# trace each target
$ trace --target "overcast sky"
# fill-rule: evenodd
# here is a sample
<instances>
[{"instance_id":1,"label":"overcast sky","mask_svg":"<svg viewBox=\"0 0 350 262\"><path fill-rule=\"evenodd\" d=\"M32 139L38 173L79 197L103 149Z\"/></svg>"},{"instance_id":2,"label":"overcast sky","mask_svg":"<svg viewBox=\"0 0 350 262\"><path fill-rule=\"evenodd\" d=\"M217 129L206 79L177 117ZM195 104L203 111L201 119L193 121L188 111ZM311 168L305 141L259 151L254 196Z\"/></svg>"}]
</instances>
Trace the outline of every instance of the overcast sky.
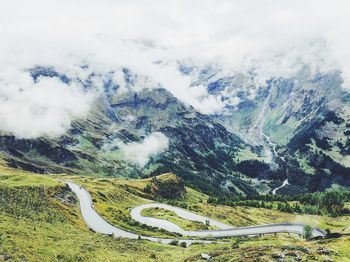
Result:
<instances>
[{"instance_id":1,"label":"overcast sky","mask_svg":"<svg viewBox=\"0 0 350 262\"><path fill-rule=\"evenodd\" d=\"M326 72L332 70L340 70L344 79L344 89L350 89L350 1L346 0L273 0L176 0L130 0L126 1L110 0L21 0L0 0L0 119L2 130L24 137L35 137L43 135L58 135L66 130L74 118L86 116L96 94L84 93L79 86L67 86L59 92L61 84L49 79L33 83L25 70L36 65L51 65L71 75L80 74L77 66L87 62L94 70L102 72L116 69L122 66L127 67L139 74L145 75L160 83L177 97L186 103L205 113L211 113L223 107L218 100L208 94L205 89L198 87L190 88L191 79L180 74L176 68L176 60L190 60L199 65L214 63L229 72L246 72L253 69L257 76L257 84L262 86L267 78L283 76L288 78L306 64L316 71ZM70 95L75 99L73 108L65 102ZM35 95L39 91L46 94ZM156 61L164 61L160 64L155 64Z\"/></svg>"}]
</instances>

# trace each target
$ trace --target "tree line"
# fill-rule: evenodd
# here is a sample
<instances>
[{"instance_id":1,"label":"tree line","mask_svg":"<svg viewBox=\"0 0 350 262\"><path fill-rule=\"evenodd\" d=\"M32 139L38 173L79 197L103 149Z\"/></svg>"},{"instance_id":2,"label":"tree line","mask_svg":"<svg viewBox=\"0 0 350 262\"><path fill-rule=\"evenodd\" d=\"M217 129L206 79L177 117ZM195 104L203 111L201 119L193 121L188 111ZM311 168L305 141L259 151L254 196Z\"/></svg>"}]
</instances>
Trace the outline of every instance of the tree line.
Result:
<instances>
[{"instance_id":1,"label":"tree line","mask_svg":"<svg viewBox=\"0 0 350 262\"><path fill-rule=\"evenodd\" d=\"M344 214L350 214L350 210L345 207L345 203L350 201L350 192L341 192L333 191L329 192L321 192L293 195L248 195L244 196L240 195L231 197L227 196L210 196L207 203L231 206L245 206L261 208L276 209L283 212L305 214L320 215L324 214L332 216L338 216Z\"/></svg>"}]
</instances>

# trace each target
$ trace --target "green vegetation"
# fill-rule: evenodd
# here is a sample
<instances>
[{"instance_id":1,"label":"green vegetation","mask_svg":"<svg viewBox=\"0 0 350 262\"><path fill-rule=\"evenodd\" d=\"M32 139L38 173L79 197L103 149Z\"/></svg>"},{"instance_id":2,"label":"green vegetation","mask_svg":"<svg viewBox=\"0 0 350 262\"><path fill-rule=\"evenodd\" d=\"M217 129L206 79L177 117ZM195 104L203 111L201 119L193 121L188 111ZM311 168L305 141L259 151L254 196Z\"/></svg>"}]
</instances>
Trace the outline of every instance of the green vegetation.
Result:
<instances>
[{"instance_id":1,"label":"green vegetation","mask_svg":"<svg viewBox=\"0 0 350 262\"><path fill-rule=\"evenodd\" d=\"M57 180L51 176L47 175L36 175L38 174L33 175L32 173L21 170L10 168L6 166L4 161L0 158L0 185L5 186L24 186L22 185L29 186L33 185L38 186L55 186L60 184Z\"/></svg>"},{"instance_id":2,"label":"green vegetation","mask_svg":"<svg viewBox=\"0 0 350 262\"><path fill-rule=\"evenodd\" d=\"M258 160L263 162L267 162L269 161L268 157L264 155L262 156L246 148L245 149L239 150L236 154L234 158L235 162L239 163L240 162L247 160Z\"/></svg>"},{"instance_id":3,"label":"green vegetation","mask_svg":"<svg viewBox=\"0 0 350 262\"><path fill-rule=\"evenodd\" d=\"M278 143L279 145L283 145L287 144L290 138L292 137L293 133L297 127L301 124L301 121L299 121L292 116L290 118L289 117L287 122L282 125L280 123L280 119L284 117L285 113L285 109L283 108L276 108L275 110L270 112L265 119L264 127L263 128L265 132L269 135L271 139L274 143Z\"/></svg>"},{"instance_id":4,"label":"green vegetation","mask_svg":"<svg viewBox=\"0 0 350 262\"><path fill-rule=\"evenodd\" d=\"M350 214L350 210L345 207L345 203L350 201L350 192L345 192L330 191L326 192L321 192L290 196L280 195L255 195L243 196L227 197L223 196L215 197L211 197L208 199L208 203L218 204L222 204L230 206L239 206L275 209L279 210L283 212L316 215L329 215L335 217L344 214Z\"/></svg>"},{"instance_id":5,"label":"green vegetation","mask_svg":"<svg viewBox=\"0 0 350 262\"><path fill-rule=\"evenodd\" d=\"M151 201L145 197L153 198L157 197L153 194L148 194L143 192L145 182L143 181L135 180L135 188L127 185L133 180L102 179L90 178L84 178L73 176L63 176L62 179L73 181L85 187L90 193L92 197L94 207L99 213L103 217L112 224L125 230L134 232L141 235L167 237L179 237L179 235L175 233L171 233L164 230L148 226L137 222L132 219L129 210L141 204L149 203ZM141 184L141 190L136 189L139 184Z\"/></svg>"},{"instance_id":6,"label":"green vegetation","mask_svg":"<svg viewBox=\"0 0 350 262\"><path fill-rule=\"evenodd\" d=\"M304 238L306 239L310 239L312 236L312 227L309 225L305 225L304 230Z\"/></svg>"},{"instance_id":7,"label":"green vegetation","mask_svg":"<svg viewBox=\"0 0 350 262\"><path fill-rule=\"evenodd\" d=\"M159 197L164 198L174 199L175 198L182 198L185 192L185 190L184 181L176 175L169 173L154 177L153 176L151 183L147 183L145 187L144 186L144 191L147 193L152 193Z\"/></svg>"},{"instance_id":8,"label":"green vegetation","mask_svg":"<svg viewBox=\"0 0 350 262\"><path fill-rule=\"evenodd\" d=\"M208 196L187 187L183 197L175 200L161 199L153 193L145 193L144 188L152 179L138 180L127 180L92 178L73 176L42 176L4 167L0 173L1 180L0 193L1 197L0 222L0 261L7 259L14 261L168 261L199 261L202 253L212 255L212 261L253 261L257 259L264 261L272 261L276 255L282 253L291 258L298 256L304 261L310 261L330 259L337 261L350 261L349 236L343 236L338 238L307 242L297 237L284 234L265 236L254 238L232 238L229 243L205 245L199 244L185 248L180 245L164 245L142 240L117 239L95 233L89 230L82 219L76 199L58 179L72 180L85 187L91 192L94 206L109 222L123 228L142 233L169 236L166 232L158 231L138 225L132 226L129 220L128 208L144 203L148 203L153 199L168 201L185 206L190 210L236 226L263 224L272 222L298 221L325 228L330 228L332 232L346 233L350 231L350 216L339 216L335 218L324 216L299 215L261 208L235 206L235 207L207 203ZM168 176L161 176L156 179L163 179ZM175 236L174 244L179 236ZM16 184L17 178L20 183Z\"/></svg>"},{"instance_id":9,"label":"green vegetation","mask_svg":"<svg viewBox=\"0 0 350 262\"><path fill-rule=\"evenodd\" d=\"M316 169L310 165L309 161L307 157L307 156L301 154L298 149L295 154L296 158L297 161L299 166L306 174L310 175L314 175L316 171Z\"/></svg>"},{"instance_id":10,"label":"green vegetation","mask_svg":"<svg viewBox=\"0 0 350 262\"><path fill-rule=\"evenodd\" d=\"M47 188L40 186L41 187L28 186L14 187L0 186L0 213L5 213L19 219L30 219L36 221L45 221L49 222L58 221L63 222L65 219L64 215L56 208L51 204L54 200L49 197L54 198L54 194L57 194L62 188L57 187L53 187ZM25 198L21 196L26 196Z\"/></svg>"},{"instance_id":11,"label":"green vegetation","mask_svg":"<svg viewBox=\"0 0 350 262\"><path fill-rule=\"evenodd\" d=\"M141 214L144 216L157 218L166 220L175 224L185 230L208 230L217 229L217 228L206 223L206 224L197 221L193 221L187 220L177 216L175 212L168 210L155 207L157 208L152 208L144 209Z\"/></svg>"}]
</instances>

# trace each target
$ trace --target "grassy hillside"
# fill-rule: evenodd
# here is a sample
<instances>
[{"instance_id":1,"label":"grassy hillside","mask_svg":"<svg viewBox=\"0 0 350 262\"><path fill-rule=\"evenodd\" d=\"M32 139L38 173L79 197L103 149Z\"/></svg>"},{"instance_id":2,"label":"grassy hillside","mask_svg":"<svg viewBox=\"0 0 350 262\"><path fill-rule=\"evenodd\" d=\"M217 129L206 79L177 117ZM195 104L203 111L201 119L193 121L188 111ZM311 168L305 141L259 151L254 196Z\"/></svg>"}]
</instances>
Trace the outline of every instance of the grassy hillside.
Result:
<instances>
[{"instance_id":1,"label":"grassy hillside","mask_svg":"<svg viewBox=\"0 0 350 262\"><path fill-rule=\"evenodd\" d=\"M0 206L0 261L69 261L200 261L201 252L213 255L212 261L274 261L279 257L292 258L300 257L306 261L332 259L336 261L350 261L350 252L348 248L350 236L344 236L340 238L306 242L298 237L281 234L277 236L265 236L257 238L232 238L226 244L194 245L187 248L176 246L166 245L140 240L117 239L92 232L86 226L81 217L76 199L58 179L72 180L84 186L91 192L95 207L102 216L115 225L137 232L150 235L169 235L168 233L159 231L139 225L133 225L128 214L128 208L144 203L150 202L154 199L160 200L152 193L143 192L150 180L133 180L97 179L74 176L57 175L53 176L43 176L1 166L0 171L0 198L2 202ZM201 214L206 214L217 219L237 226L284 221L303 221L316 225L326 225L334 231L349 232L350 221L348 217L340 217L333 219L325 217L288 214L275 210L252 208L217 206L206 204L208 196L187 187L184 199L177 200L177 204ZM169 179L168 175L158 179Z\"/></svg>"},{"instance_id":2,"label":"grassy hillside","mask_svg":"<svg viewBox=\"0 0 350 262\"><path fill-rule=\"evenodd\" d=\"M44 175L38 175L18 169L10 168L5 165L5 161L3 161L0 157L0 185L5 186L49 186L55 186L60 184L56 179L50 176Z\"/></svg>"}]
</instances>

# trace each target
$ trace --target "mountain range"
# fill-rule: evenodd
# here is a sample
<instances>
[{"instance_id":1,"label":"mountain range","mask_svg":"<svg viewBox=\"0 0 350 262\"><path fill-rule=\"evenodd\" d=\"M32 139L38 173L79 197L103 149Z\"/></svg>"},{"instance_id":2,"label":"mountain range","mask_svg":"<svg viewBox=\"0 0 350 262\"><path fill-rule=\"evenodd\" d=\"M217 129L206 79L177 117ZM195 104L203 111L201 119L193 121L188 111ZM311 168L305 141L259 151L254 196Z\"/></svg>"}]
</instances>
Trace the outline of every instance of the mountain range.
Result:
<instances>
[{"instance_id":1,"label":"mountain range","mask_svg":"<svg viewBox=\"0 0 350 262\"><path fill-rule=\"evenodd\" d=\"M154 83L147 77L139 75L126 68L104 74L92 73L83 79L70 77L52 67L36 67L28 70L34 82L44 78L56 78L64 83L78 82L87 90L94 89L94 83L98 78L102 87L87 118L75 120L65 134L58 137L20 138L4 133L0 137L0 153L9 166L40 173L62 173L109 177L143 178L170 172L177 174L189 185L206 193L234 195L241 194L267 194L287 179L288 183L278 191L283 194L294 194L308 192L323 191L332 187L339 188L350 185L350 95L341 88L342 81L340 73L314 74L306 67L292 78L267 80L265 85L256 87L254 74L226 74L210 66L202 68L179 63L179 72L191 76L193 86L200 86L222 103L223 109L219 112L205 114L184 103L163 87ZM150 145L145 142L152 138L163 145L162 149L154 153L146 151L146 156L139 156ZM134 161L129 154L143 157L141 161ZM123 83L116 81L116 74L122 77ZM130 144L133 148L130 154Z\"/></svg>"}]
</instances>

